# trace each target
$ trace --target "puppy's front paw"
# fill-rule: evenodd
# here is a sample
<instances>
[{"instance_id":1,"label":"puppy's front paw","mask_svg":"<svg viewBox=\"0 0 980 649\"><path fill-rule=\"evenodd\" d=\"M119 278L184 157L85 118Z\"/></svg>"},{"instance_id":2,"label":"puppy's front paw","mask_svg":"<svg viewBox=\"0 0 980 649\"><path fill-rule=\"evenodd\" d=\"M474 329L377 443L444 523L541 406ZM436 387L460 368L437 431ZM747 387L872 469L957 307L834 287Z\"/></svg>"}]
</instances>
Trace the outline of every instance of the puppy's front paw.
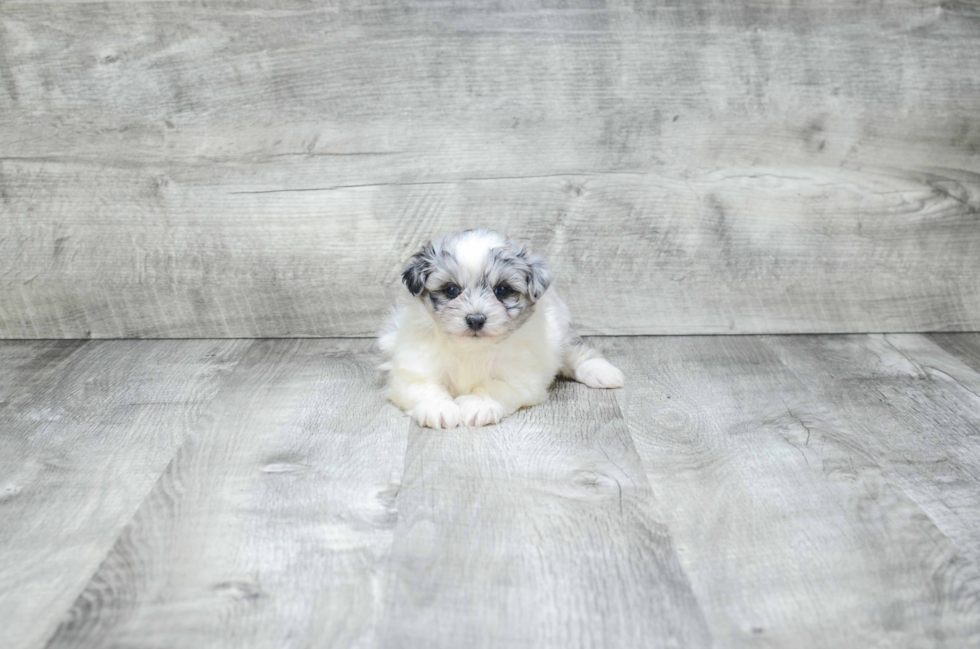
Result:
<instances>
[{"instance_id":1,"label":"puppy's front paw","mask_svg":"<svg viewBox=\"0 0 980 649\"><path fill-rule=\"evenodd\" d=\"M454 428L460 426L461 416L460 408L453 400L447 400L428 401L419 404L408 414L422 426L433 428Z\"/></svg>"},{"instance_id":2,"label":"puppy's front paw","mask_svg":"<svg viewBox=\"0 0 980 649\"><path fill-rule=\"evenodd\" d=\"M456 398L455 402L459 405L463 426L483 426L497 423L503 418L504 410L503 405L491 398L475 395L463 395Z\"/></svg>"},{"instance_id":3,"label":"puppy's front paw","mask_svg":"<svg viewBox=\"0 0 980 649\"><path fill-rule=\"evenodd\" d=\"M604 358L599 357L584 361L576 370L575 379L591 388L619 388L624 386L624 374Z\"/></svg>"}]
</instances>

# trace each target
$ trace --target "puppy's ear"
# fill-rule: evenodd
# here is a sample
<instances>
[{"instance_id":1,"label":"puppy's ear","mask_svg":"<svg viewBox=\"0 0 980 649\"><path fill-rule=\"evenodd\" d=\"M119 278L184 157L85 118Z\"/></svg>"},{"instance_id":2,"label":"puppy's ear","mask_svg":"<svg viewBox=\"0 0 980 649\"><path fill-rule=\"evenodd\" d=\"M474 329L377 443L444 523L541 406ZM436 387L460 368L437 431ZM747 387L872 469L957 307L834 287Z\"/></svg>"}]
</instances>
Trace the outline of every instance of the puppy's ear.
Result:
<instances>
[{"instance_id":1,"label":"puppy's ear","mask_svg":"<svg viewBox=\"0 0 980 649\"><path fill-rule=\"evenodd\" d=\"M424 289L425 282L432 269L432 260L434 256L434 248L431 242L424 245L421 249L412 256L402 274L402 280L408 289L413 296L419 296Z\"/></svg>"},{"instance_id":2,"label":"puppy's ear","mask_svg":"<svg viewBox=\"0 0 980 649\"><path fill-rule=\"evenodd\" d=\"M546 267L543 259L532 253L526 247L522 247L518 253L518 257L526 263L527 267L525 273L527 280L527 289L529 297L534 301L540 299L550 285L551 281L551 273Z\"/></svg>"}]
</instances>

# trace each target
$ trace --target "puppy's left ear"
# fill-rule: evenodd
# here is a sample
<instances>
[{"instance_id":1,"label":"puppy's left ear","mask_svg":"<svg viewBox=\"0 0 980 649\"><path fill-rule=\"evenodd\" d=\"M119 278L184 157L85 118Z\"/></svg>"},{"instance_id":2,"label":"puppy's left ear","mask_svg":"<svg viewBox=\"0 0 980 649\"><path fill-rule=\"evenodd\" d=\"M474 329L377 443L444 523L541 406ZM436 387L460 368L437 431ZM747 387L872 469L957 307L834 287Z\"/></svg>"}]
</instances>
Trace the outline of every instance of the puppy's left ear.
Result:
<instances>
[{"instance_id":1,"label":"puppy's left ear","mask_svg":"<svg viewBox=\"0 0 980 649\"><path fill-rule=\"evenodd\" d=\"M551 281L551 274L545 265L544 260L531 252L525 247L517 254L527 265L525 272L527 280L527 292L532 301L538 301L550 285Z\"/></svg>"},{"instance_id":2,"label":"puppy's left ear","mask_svg":"<svg viewBox=\"0 0 980 649\"><path fill-rule=\"evenodd\" d=\"M434 248L431 242L424 245L421 249L412 256L402 274L402 280L412 295L417 297L421 294L425 287L425 282L432 268L431 260L434 254Z\"/></svg>"}]
</instances>

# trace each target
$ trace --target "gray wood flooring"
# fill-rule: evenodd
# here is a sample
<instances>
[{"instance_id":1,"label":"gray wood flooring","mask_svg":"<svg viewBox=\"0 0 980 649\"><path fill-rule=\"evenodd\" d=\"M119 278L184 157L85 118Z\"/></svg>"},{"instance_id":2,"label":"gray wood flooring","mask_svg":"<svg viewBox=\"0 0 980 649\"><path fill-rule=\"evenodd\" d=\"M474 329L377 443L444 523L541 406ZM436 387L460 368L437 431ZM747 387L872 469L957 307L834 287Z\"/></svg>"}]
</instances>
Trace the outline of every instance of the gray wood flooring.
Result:
<instances>
[{"instance_id":1,"label":"gray wood flooring","mask_svg":"<svg viewBox=\"0 0 980 649\"><path fill-rule=\"evenodd\" d=\"M372 335L399 283L401 264L425 239L445 230L488 225L530 242L549 262L583 334L830 333L881 331L977 331L980 326L980 15L976 0L782 1L523 0L518 2L276 0L146 1L4 0L0 3L0 338L288 337Z\"/></svg>"},{"instance_id":2,"label":"gray wood flooring","mask_svg":"<svg viewBox=\"0 0 980 649\"><path fill-rule=\"evenodd\" d=\"M601 338L592 341L627 372L626 389L595 392L575 383L558 382L549 401L486 429L420 430L379 397L370 340L9 341L0 343L0 644L15 649L73 647L530 647L975 647L980 645L980 334Z\"/></svg>"}]
</instances>

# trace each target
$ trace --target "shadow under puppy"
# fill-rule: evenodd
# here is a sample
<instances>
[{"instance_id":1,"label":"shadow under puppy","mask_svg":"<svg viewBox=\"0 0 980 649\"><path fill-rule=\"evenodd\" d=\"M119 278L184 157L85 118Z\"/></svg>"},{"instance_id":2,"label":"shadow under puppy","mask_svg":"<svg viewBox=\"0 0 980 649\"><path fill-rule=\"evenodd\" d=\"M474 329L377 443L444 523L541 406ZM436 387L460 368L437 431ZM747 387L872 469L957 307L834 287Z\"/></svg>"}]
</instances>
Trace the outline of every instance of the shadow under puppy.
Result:
<instances>
[{"instance_id":1,"label":"shadow under puppy","mask_svg":"<svg viewBox=\"0 0 980 649\"><path fill-rule=\"evenodd\" d=\"M569 327L568 308L554 292L548 290L552 278L543 261L525 247L494 231L481 229L446 234L422 247L410 260L401 277L411 295L403 297L387 318L378 339L385 361L381 369L387 371L386 396L423 426L447 428L493 424L522 407L533 406L547 399L549 386L559 373L593 388L621 388L624 374L582 341Z\"/></svg>"}]
</instances>

